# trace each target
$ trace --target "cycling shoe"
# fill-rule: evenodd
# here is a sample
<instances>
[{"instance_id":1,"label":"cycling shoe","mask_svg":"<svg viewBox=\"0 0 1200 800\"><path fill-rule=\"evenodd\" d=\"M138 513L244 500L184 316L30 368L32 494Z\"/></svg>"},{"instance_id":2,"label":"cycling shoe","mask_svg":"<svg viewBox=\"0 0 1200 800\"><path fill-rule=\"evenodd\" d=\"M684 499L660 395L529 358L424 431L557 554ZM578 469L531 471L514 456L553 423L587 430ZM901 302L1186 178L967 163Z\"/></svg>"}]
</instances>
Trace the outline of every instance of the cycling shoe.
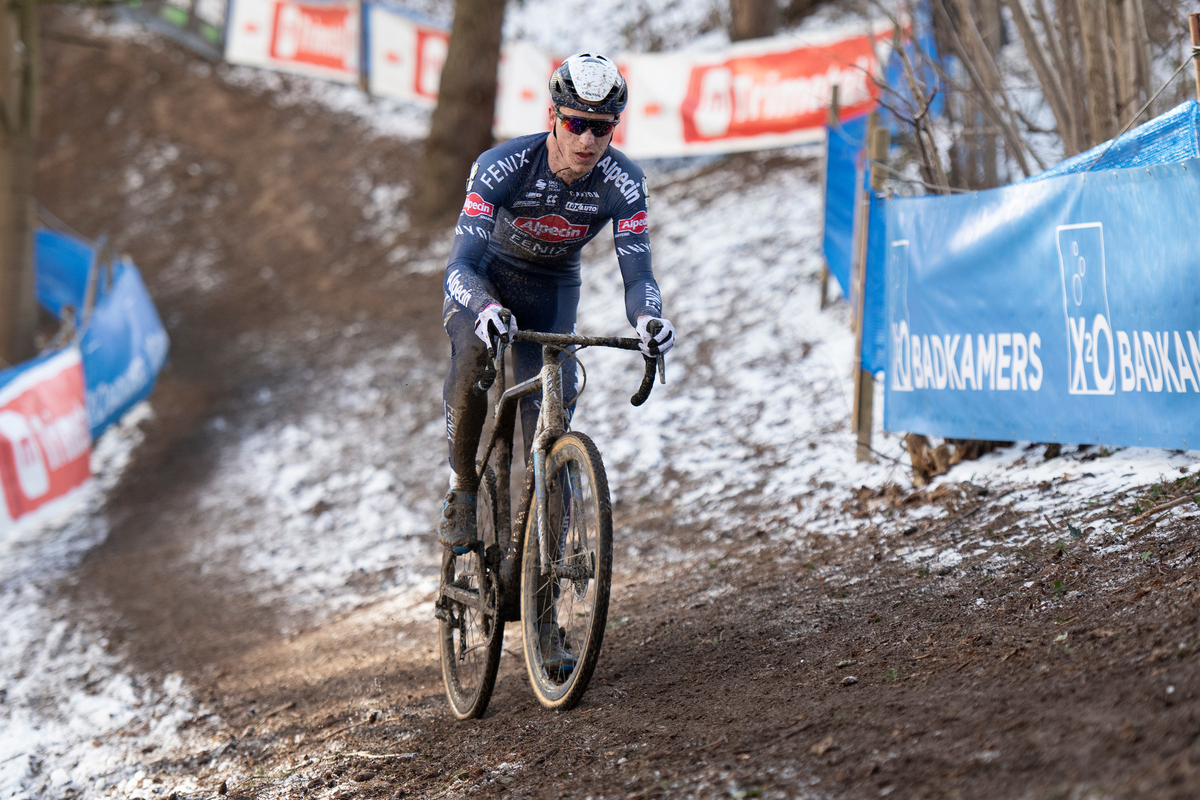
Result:
<instances>
[{"instance_id":1,"label":"cycling shoe","mask_svg":"<svg viewBox=\"0 0 1200 800\"><path fill-rule=\"evenodd\" d=\"M463 491L451 491L446 494L437 527L437 535L440 542L457 554L464 554L475 548L478 543L476 523L476 493Z\"/></svg>"}]
</instances>

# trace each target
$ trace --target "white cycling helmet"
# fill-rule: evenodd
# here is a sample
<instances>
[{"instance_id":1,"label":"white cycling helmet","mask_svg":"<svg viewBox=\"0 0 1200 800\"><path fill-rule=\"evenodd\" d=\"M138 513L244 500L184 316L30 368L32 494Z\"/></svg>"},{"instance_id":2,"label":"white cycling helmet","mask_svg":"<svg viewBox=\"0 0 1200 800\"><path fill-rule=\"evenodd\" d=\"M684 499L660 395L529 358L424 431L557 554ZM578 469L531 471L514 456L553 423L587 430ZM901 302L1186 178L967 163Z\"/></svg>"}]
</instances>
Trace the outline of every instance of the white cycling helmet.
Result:
<instances>
[{"instance_id":1,"label":"white cycling helmet","mask_svg":"<svg viewBox=\"0 0 1200 800\"><path fill-rule=\"evenodd\" d=\"M620 115L627 103L628 91L626 83L614 62L601 54L581 53L569 57L552 74L549 84L550 93L555 106L564 106L578 110Z\"/></svg>"}]
</instances>

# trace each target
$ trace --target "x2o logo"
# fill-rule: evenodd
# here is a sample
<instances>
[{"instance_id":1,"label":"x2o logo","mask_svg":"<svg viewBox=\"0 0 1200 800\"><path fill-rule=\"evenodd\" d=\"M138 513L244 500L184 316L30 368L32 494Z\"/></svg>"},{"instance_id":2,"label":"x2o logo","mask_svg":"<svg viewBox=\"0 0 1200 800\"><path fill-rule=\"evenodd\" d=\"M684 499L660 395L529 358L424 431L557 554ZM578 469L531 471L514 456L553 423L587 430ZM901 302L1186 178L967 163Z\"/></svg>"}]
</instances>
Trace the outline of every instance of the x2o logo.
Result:
<instances>
[{"instance_id":1,"label":"x2o logo","mask_svg":"<svg viewBox=\"0 0 1200 800\"><path fill-rule=\"evenodd\" d=\"M1057 227L1057 242L1060 261L1065 318L1067 328L1069 393L1084 395L1115 394L1117 356L1107 297L1103 227L1100 222L1061 226Z\"/></svg>"}]
</instances>

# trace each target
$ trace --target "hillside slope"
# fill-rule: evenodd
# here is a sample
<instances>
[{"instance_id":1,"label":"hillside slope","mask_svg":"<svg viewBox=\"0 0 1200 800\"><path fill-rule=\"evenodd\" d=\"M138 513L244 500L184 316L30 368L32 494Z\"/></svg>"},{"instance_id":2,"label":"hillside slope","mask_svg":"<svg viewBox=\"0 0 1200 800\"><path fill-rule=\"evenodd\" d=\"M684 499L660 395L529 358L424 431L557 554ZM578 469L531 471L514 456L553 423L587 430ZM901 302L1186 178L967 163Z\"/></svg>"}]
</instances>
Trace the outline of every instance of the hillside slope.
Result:
<instances>
[{"instance_id":1,"label":"hillside slope","mask_svg":"<svg viewBox=\"0 0 1200 800\"><path fill-rule=\"evenodd\" d=\"M296 79L213 66L171 46L66 16L48 18L48 27L94 43L48 41L39 194L42 203L87 235L107 234L142 267L172 335L172 360L136 433L142 441L81 532L49 531L30 548L67 553L49 570L4 573L0 600L26 624L1 652L9 730L47 731L41 738L0 737L0 787L14 796L208 796L297 797L558 796L1061 797L1189 796L1199 758L1195 518L1181 511L1158 527L1126 527L1136 505L1195 490L1196 453L1078 450L1047 460L1044 446L1019 444L960 467L932 488L912 490L897 439L877 433L878 464L855 465L847 404L852 343L844 304L818 312L819 151L799 150L650 165L655 268L682 340L648 406L632 410L627 400L640 368L621 353L584 355L590 381L576 420L605 453L615 504L617 578L604 653L585 701L570 714L546 714L525 687L518 641L510 638L492 711L479 723L454 723L442 697L429 600L437 555L429 530L444 480L440 385L448 348L440 328L440 273L448 235L407 229L406 204L420 144L379 133L390 111L357 101L331 108L330 90ZM612 245L599 239L586 253L581 331L625 332Z\"/></svg>"}]
</instances>

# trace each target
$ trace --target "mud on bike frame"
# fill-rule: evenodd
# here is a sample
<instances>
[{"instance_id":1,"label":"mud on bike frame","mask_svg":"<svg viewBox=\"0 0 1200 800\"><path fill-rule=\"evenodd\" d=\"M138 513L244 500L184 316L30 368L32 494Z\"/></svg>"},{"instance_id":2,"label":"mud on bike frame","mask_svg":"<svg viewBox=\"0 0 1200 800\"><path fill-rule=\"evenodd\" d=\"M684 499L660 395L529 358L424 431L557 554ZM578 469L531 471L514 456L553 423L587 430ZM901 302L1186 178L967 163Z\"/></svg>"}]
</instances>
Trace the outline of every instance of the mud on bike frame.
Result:
<instances>
[{"instance_id":1,"label":"mud on bike frame","mask_svg":"<svg viewBox=\"0 0 1200 800\"><path fill-rule=\"evenodd\" d=\"M575 705L585 692L602 646L612 568L612 520L607 480L599 451L585 434L567 430L562 388L562 367L580 348L598 346L639 351L639 339L518 331L512 340L543 345L543 365L539 375L510 388L505 386L504 340L492 340L484 376L472 390L482 396L498 381L492 432L478 469L479 486L476 513L480 544L465 554L444 553L436 616L440 621L443 676L453 712L461 720L483 715L495 684L505 622L520 620L530 683L543 706L565 710ZM514 436L519 400L540 392L542 397L517 515L512 514L510 486ZM646 358L645 376L631 404L640 406L650 394L656 369L663 375L662 355Z\"/></svg>"},{"instance_id":2,"label":"mud on bike frame","mask_svg":"<svg viewBox=\"0 0 1200 800\"><path fill-rule=\"evenodd\" d=\"M485 374L472 389L478 396L487 393L498 378L501 392L495 407L493 431L478 468L478 476L482 481L494 451L496 455L497 515L498 520L511 520L511 528L506 538L511 552L503 553L504 547L488 556L494 566L516 560L504 557L514 555L519 558L530 504L535 494L535 476L544 464L545 453L551 443L566 432L561 378L563 363L581 349L588 347L607 347L626 350L640 350L640 339L626 337L590 337L571 334L555 334L518 330L512 337L514 342L531 342L543 345L543 366L539 375L505 389L504 341L499 339L489 349ZM530 450L533 462L529 466L516 517L512 517L510 486L512 451L519 399L542 391L543 397L536 430ZM663 355L645 357L645 372L639 388L630 401L635 408L645 403L652 391L656 369L662 383L666 382ZM502 612L506 621L519 620L515 595L519 584L512 573L516 565L510 562L501 574L501 582L507 591L502 599ZM651 322L650 335L658 335L659 323Z\"/></svg>"}]
</instances>

